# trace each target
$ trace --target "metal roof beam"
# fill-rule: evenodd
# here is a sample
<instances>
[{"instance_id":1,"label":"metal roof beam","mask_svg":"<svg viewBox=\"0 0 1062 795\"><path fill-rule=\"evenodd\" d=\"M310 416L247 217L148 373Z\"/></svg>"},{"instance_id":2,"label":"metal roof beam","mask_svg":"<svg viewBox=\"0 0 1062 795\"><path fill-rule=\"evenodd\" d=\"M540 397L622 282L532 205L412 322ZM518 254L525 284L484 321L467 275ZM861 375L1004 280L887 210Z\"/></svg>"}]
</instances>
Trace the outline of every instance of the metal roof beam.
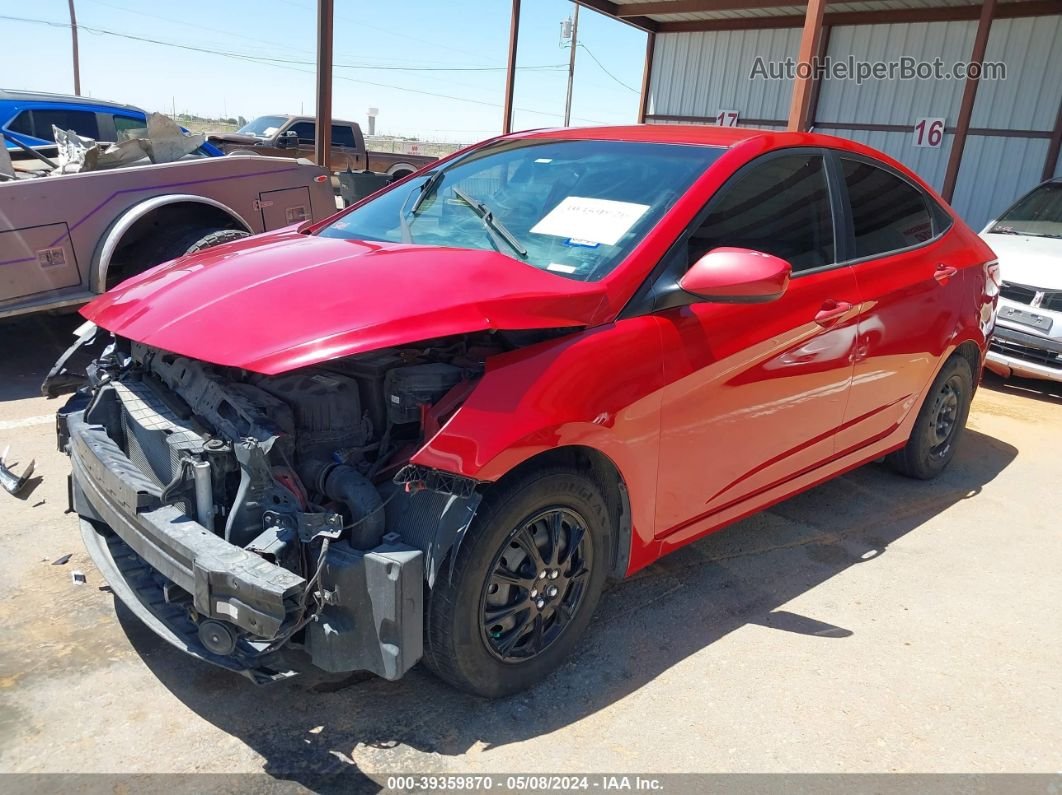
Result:
<instances>
[{"instance_id":1,"label":"metal roof beam","mask_svg":"<svg viewBox=\"0 0 1062 795\"><path fill-rule=\"evenodd\" d=\"M743 0L653 0L648 2L640 2L618 5L617 10L618 17L647 16L670 14L690 13L769 8L775 8L805 4L804 0ZM845 0L826 0L827 3L847 2Z\"/></svg>"},{"instance_id":2,"label":"metal roof beam","mask_svg":"<svg viewBox=\"0 0 1062 795\"><path fill-rule=\"evenodd\" d=\"M872 11L825 13L823 20L824 25L833 27L896 23L977 20L981 14L981 5L937 7ZM765 29L790 28L803 28L805 20L805 15L783 15L785 16L750 17L657 23L657 33L665 33ZM1062 14L1062 0L1032 0L1028 2L1001 3L997 8L994 18L999 19L1055 15Z\"/></svg>"},{"instance_id":3,"label":"metal roof beam","mask_svg":"<svg viewBox=\"0 0 1062 795\"><path fill-rule=\"evenodd\" d=\"M649 32L655 32L659 24L645 16L621 15L620 10L624 7L610 0L572 0L580 5L612 17L639 29Z\"/></svg>"}]
</instances>

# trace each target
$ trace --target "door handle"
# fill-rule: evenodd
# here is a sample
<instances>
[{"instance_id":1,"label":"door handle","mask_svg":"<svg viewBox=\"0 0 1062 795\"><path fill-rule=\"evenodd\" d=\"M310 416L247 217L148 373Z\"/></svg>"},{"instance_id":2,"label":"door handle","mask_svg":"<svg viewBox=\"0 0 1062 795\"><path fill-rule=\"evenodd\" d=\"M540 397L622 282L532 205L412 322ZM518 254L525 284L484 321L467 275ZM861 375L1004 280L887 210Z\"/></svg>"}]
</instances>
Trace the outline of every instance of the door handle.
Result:
<instances>
[{"instance_id":1,"label":"door handle","mask_svg":"<svg viewBox=\"0 0 1062 795\"><path fill-rule=\"evenodd\" d=\"M828 326L838 320L851 310L852 306L849 302L837 301L831 299L825 302L820 310L814 317L815 322L821 326Z\"/></svg>"},{"instance_id":2,"label":"door handle","mask_svg":"<svg viewBox=\"0 0 1062 795\"><path fill-rule=\"evenodd\" d=\"M934 273L934 279L943 284L958 273L958 268L942 263L937 266L937 267Z\"/></svg>"}]
</instances>

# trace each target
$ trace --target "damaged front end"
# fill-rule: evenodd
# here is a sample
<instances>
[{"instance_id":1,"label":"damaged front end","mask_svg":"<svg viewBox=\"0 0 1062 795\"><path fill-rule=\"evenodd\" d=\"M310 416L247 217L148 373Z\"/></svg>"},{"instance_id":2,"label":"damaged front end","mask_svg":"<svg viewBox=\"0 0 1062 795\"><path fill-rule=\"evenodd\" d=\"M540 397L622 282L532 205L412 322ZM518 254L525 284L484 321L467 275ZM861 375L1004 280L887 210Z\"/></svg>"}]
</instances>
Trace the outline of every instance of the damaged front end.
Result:
<instances>
[{"instance_id":1,"label":"damaged front end","mask_svg":"<svg viewBox=\"0 0 1062 795\"><path fill-rule=\"evenodd\" d=\"M361 354L274 376L213 365L117 337L88 370L89 380L56 416L59 447L71 457L70 499L89 552L117 596L160 636L192 655L262 681L284 678L309 665L331 672L363 670L397 680L422 657L423 593L446 571L443 565L474 517L484 485L464 477L409 465L410 456L457 410L482 373L486 357L510 347L499 334L475 334Z\"/></svg>"}]
</instances>

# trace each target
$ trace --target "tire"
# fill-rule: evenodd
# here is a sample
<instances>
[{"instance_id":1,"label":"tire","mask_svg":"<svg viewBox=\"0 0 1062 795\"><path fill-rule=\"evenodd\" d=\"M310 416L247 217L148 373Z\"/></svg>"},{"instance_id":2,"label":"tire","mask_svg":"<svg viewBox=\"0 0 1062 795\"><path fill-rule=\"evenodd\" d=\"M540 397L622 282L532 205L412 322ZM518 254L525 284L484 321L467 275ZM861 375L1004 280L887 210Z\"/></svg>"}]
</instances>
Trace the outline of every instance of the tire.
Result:
<instances>
[{"instance_id":1,"label":"tire","mask_svg":"<svg viewBox=\"0 0 1062 795\"><path fill-rule=\"evenodd\" d=\"M178 226L138 242L123 254L122 261L114 263L108 272L106 287L110 289L126 279L164 262L218 245L247 237L249 233L239 229L222 228L197 226L187 227Z\"/></svg>"},{"instance_id":2,"label":"tire","mask_svg":"<svg viewBox=\"0 0 1062 795\"><path fill-rule=\"evenodd\" d=\"M188 254L195 253L221 244L235 241L248 237L249 233L243 230L235 229L220 229L204 235L189 247L183 254Z\"/></svg>"},{"instance_id":3,"label":"tire","mask_svg":"<svg viewBox=\"0 0 1062 795\"><path fill-rule=\"evenodd\" d=\"M611 560L613 537L611 514L597 486L590 479L566 470L543 468L486 496L458 551L451 578L446 563L425 602L425 663L439 678L468 693L494 698L518 692L538 683L559 666L584 634L599 599ZM560 544L551 543L550 528L555 528ZM498 581L499 567L513 579ZM534 542L541 566L527 546Z\"/></svg>"},{"instance_id":4,"label":"tire","mask_svg":"<svg viewBox=\"0 0 1062 795\"><path fill-rule=\"evenodd\" d=\"M954 355L945 364L928 391L907 444L887 457L886 462L898 473L916 479L928 480L936 477L947 467L954 455L957 442L967 422L973 394L973 378L969 364L962 356Z\"/></svg>"}]
</instances>

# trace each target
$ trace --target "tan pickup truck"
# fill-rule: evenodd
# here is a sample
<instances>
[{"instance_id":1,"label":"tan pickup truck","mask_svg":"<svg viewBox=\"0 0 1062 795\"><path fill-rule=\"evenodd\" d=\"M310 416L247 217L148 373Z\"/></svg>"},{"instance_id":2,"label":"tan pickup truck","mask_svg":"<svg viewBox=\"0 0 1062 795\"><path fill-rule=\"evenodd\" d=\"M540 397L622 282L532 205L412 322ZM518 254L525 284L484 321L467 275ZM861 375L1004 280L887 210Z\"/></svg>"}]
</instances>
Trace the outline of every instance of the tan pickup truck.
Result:
<instances>
[{"instance_id":1,"label":"tan pickup truck","mask_svg":"<svg viewBox=\"0 0 1062 795\"><path fill-rule=\"evenodd\" d=\"M209 133L208 140L226 153L245 148L272 156L303 157L314 161L316 121L313 116L269 115L256 118L234 133ZM434 161L435 157L413 154L374 152L367 150L362 132L358 123L333 119L331 127L331 151L329 167L333 172L366 170L386 174L395 179L400 179Z\"/></svg>"}]
</instances>

